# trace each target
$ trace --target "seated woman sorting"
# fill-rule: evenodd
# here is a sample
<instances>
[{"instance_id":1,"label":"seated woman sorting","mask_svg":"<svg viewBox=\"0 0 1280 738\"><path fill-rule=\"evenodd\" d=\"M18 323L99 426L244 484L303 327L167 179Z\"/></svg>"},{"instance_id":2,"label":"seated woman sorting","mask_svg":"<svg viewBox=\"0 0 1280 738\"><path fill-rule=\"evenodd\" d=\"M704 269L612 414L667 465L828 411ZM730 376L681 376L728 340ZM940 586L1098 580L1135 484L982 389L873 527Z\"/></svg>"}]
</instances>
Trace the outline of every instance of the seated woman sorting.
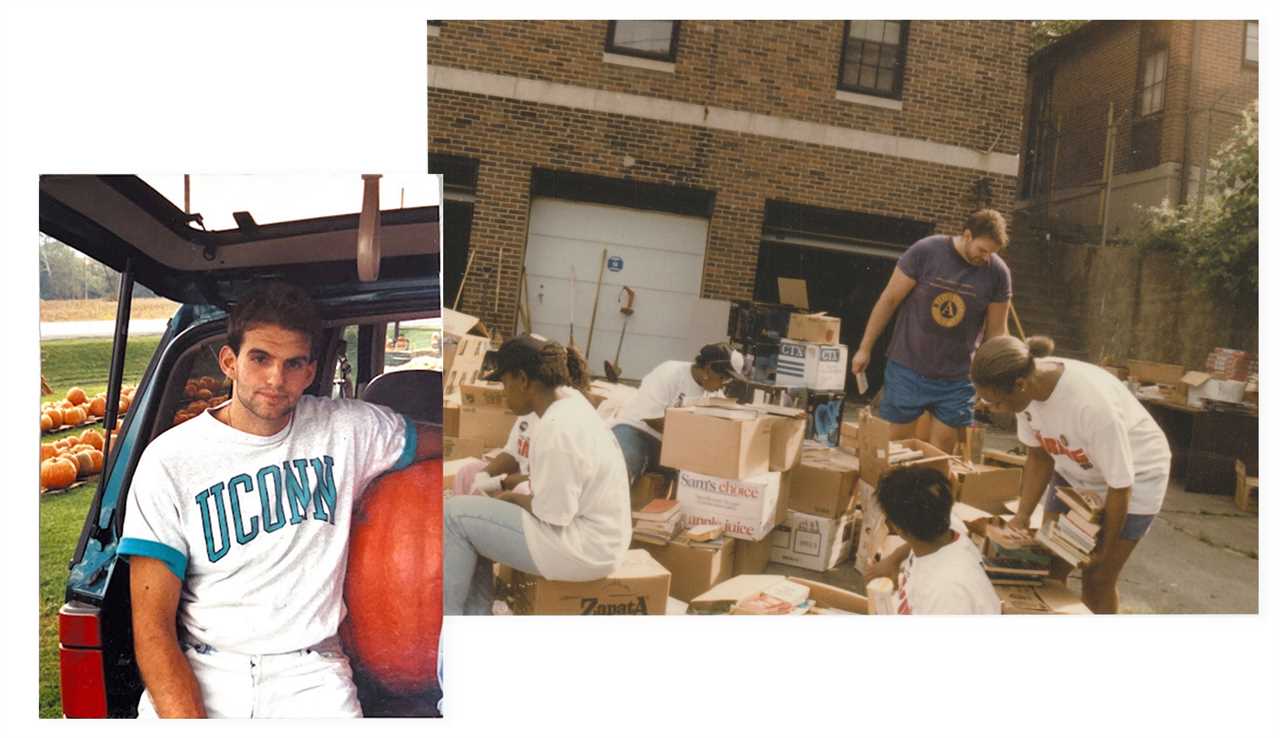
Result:
<instances>
[{"instance_id":1,"label":"seated woman sorting","mask_svg":"<svg viewBox=\"0 0 1280 738\"><path fill-rule=\"evenodd\" d=\"M532 411L517 418L510 431L507 442L500 453L490 461L478 460L468 464L457 471L453 488L454 494L490 494L507 490L529 495L529 463L531 439L539 420L538 414ZM566 352L567 368L571 386L585 395L590 391L590 377L585 360L577 349L570 347Z\"/></svg>"},{"instance_id":2,"label":"seated woman sorting","mask_svg":"<svg viewBox=\"0 0 1280 738\"><path fill-rule=\"evenodd\" d=\"M515 415L536 414L539 420L530 440L529 495L504 490L493 496L471 495L450 497L445 504L445 614L491 614L494 596L491 562L496 562L553 580L587 581L607 576L622 560L631 538L629 489L625 464L618 443L583 394L571 388L565 348L560 344L522 335L503 344L491 357L494 369L485 379L502 381L508 406Z\"/></svg>"}]
</instances>

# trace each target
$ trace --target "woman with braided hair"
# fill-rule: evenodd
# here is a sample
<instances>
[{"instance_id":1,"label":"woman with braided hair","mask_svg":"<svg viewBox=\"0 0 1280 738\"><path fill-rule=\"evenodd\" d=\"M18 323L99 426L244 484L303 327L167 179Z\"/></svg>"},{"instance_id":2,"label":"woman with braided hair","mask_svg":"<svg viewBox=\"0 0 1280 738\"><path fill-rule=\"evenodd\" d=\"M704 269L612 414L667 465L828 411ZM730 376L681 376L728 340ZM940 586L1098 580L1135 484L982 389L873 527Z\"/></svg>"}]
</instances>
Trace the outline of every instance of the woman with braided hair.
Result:
<instances>
[{"instance_id":1,"label":"woman with braided hair","mask_svg":"<svg viewBox=\"0 0 1280 738\"><path fill-rule=\"evenodd\" d=\"M491 494L499 491L508 490L529 495L529 451L531 438L539 419L534 411L517 418L510 431L507 442L499 455L490 461L478 460L468 464L457 471L454 478L453 493L458 494ZM587 364L580 351L573 346L566 349L566 360L570 386L586 395L590 390L590 376Z\"/></svg>"},{"instance_id":2,"label":"woman with braided hair","mask_svg":"<svg viewBox=\"0 0 1280 738\"><path fill-rule=\"evenodd\" d=\"M526 335L509 340L489 356L493 370L484 378L503 383L508 407L519 417L533 413L538 419L529 439L529 495L503 489L487 495L453 496L445 504L445 614L491 614L493 602L492 562L502 563L518 570L560 581L589 581L609 575L623 559L631 537L630 499L626 468L618 443L583 394L572 388L585 374L561 344Z\"/></svg>"}]
</instances>

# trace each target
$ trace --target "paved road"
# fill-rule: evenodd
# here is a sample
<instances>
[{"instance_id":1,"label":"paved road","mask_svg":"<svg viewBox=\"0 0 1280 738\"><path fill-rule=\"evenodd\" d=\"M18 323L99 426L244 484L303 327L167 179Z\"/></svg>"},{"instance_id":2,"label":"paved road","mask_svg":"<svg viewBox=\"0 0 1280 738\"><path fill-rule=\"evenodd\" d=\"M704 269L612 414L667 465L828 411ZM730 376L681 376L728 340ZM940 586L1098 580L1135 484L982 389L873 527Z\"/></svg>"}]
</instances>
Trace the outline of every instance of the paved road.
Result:
<instances>
[{"instance_id":1,"label":"paved road","mask_svg":"<svg viewBox=\"0 0 1280 738\"><path fill-rule=\"evenodd\" d=\"M114 332L115 320L99 320L97 321L77 321L41 322L41 340L48 340L74 338L110 338ZM165 329L168 319L149 319L147 320L131 320L129 326L129 336L139 336L161 335Z\"/></svg>"}]
</instances>

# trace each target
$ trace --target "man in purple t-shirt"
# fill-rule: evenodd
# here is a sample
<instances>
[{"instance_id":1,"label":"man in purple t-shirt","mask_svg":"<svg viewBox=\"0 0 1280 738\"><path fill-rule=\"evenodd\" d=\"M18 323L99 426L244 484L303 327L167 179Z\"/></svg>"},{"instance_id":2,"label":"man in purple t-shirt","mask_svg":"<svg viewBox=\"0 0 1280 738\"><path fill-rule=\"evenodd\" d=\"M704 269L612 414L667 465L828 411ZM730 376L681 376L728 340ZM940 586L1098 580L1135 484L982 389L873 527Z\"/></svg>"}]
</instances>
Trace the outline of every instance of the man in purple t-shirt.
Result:
<instances>
[{"instance_id":1,"label":"man in purple t-shirt","mask_svg":"<svg viewBox=\"0 0 1280 738\"><path fill-rule=\"evenodd\" d=\"M937 421L931 424L929 443L949 453L955 448L960 429L972 424L975 393L969 378L971 359L982 339L1007 334L1007 320L1012 292L1010 271L997 253L1007 245L1006 221L996 210L979 210L967 218L960 236L933 235L916 242L900 258L890 280L873 309L860 344L850 364L854 375L866 369L872 348L895 311L898 315L889 348L879 415L893 424L893 439L911 438L917 418L928 409Z\"/></svg>"}]
</instances>

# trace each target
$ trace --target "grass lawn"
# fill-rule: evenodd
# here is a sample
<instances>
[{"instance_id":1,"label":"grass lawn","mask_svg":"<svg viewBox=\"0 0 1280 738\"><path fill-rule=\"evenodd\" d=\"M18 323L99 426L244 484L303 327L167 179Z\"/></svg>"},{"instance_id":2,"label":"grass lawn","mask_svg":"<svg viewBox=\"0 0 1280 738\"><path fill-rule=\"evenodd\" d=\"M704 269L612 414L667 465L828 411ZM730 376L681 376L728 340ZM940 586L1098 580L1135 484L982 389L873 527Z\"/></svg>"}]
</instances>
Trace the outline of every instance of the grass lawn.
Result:
<instances>
[{"instance_id":1,"label":"grass lawn","mask_svg":"<svg viewBox=\"0 0 1280 738\"><path fill-rule=\"evenodd\" d=\"M64 399L67 391L73 387L82 387L90 398L105 390L110 369L112 340L107 338L77 338L45 341L41 343L41 373L53 390L52 394L42 396L41 402ZM158 346L160 336L142 336L130 338L125 358L124 379L126 384L136 385Z\"/></svg>"},{"instance_id":2,"label":"grass lawn","mask_svg":"<svg viewBox=\"0 0 1280 738\"><path fill-rule=\"evenodd\" d=\"M62 715L60 698L57 613L64 601L69 563L97 487L96 480L70 491L43 497L40 502L40 655L39 663L40 716L55 718ZM71 387L80 386L91 396L105 390L110 364L111 339L66 339L41 343L41 371L55 393L43 397L42 401L62 399ZM131 338L126 355L124 378L126 384L137 384L159 342L159 336ZM79 434L83 428L42 436L41 441L47 443L72 434Z\"/></svg>"}]
</instances>

